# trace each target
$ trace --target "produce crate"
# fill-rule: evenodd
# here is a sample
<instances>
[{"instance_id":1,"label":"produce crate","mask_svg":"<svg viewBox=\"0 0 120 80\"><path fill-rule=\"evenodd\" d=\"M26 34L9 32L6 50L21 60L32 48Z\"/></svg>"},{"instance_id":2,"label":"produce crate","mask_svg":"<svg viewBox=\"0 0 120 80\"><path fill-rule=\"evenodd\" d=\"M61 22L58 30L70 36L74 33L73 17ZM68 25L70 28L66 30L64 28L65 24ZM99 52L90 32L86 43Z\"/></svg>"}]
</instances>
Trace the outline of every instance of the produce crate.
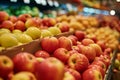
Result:
<instances>
[{"instance_id":1,"label":"produce crate","mask_svg":"<svg viewBox=\"0 0 120 80\"><path fill-rule=\"evenodd\" d=\"M113 64L118 50L114 50L113 52L113 56L111 60L111 62L109 66L107 71L106 72L106 76L105 74L104 80L116 80L120 80L120 78L120 77L119 76L120 75L120 72L119 75L117 74L117 75L113 73ZM119 78L119 79L116 79L116 76L118 78L119 77ZM113 78L114 76L114 79Z\"/></svg>"}]
</instances>

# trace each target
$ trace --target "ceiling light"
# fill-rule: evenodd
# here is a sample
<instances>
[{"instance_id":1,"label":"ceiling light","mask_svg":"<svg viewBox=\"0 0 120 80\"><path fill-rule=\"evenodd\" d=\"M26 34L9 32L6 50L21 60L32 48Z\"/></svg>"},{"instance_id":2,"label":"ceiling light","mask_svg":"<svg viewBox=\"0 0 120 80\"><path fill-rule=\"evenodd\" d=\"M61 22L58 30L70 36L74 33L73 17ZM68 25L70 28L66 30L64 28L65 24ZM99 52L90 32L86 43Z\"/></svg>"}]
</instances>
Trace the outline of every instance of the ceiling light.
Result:
<instances>
[{"instance_id":1,"label":"ceiling light","mask_svg":"<svg viewBox=\"0 0 120 80\"><path fill-rule=\"evenodd\" d=\"M115 10L111 10L110 13L110 15L115 15Z\"/></svg>"}]
</instances>

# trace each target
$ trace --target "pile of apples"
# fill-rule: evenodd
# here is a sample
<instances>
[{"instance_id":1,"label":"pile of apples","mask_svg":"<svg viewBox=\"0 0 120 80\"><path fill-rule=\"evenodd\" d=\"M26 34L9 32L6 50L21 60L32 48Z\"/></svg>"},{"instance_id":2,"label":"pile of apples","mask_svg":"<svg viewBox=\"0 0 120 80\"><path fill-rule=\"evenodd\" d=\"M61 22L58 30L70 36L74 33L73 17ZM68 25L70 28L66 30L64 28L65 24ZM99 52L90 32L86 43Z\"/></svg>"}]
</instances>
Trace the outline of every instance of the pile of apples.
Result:
<instances>
[{"instance_id":1,"label":"pile of apples","mask_svg":"<svg viewBox=\"0 0 120 80\"><path fill-rule=\"evenodd\" d=\"M72 35L55 37L54 36L42 38L39 45L41 46L41 49L33 53L24 52L20 52L15 55L12 58L8 58L10 57L4 55L0 55L0 79L3 80L103 80L105 76L107 70L110 64L112 49L107 47L106 46L104 43L99 44L99 41L100 40L87 38L85 33L81 31L74 31L76 32Z\"/></svg>"},{"instance_id":2,"label":"pile of apples","mask_svg":"<svg viewBox=\"0 0 120 80\"><path fill-rule=\"evenodd\" d=\"M38 17L33 17L29 14L22 14L17 17L18 16L11 16L6 13L7 12L1 11L0 12L0 46L1 44L0 50L2 50L2 49L11 47L20 45L26 43L28 43L34 40L48 36L54 36L64 32L69 32L70 30L70 28L68 24L66 23L57 23L57 21L53 18L44 18L42 19Z\"/></svg>"}]
</instances>

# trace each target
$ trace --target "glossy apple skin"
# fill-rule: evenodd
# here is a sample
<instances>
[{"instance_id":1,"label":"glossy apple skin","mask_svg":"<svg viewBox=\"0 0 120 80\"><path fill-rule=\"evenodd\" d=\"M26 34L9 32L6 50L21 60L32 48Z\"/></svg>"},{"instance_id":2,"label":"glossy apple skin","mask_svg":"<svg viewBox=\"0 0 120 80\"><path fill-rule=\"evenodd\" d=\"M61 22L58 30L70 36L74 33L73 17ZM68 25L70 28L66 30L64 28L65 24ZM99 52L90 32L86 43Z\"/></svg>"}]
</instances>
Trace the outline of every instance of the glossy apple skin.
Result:
<instances>
[{"instance_id":1,"label":"glossy apple skin","mask_svg":"<svg viewBox=\"0 0 120 80\"><path fill-rule=\"evenodd\" d=\"M68 50L72 50L72 42L68 37L62 36L58 38L59 43L59 47L62 48L66 48Z\"/></svg>"},{"instance_id":2,"label":"glossy apple skin","mask_svg":"<svg viewBox=\"0 0 120 80\"><path fill-rule=\"evenodd\" d=\"M68 36L69 39L71 39L73 45L77 45L78 38L76 36L72 35Z\"/></svg>"},{"instance_id":3,"label":"glossy apple skin","mask_svg":"<svg viewBox=\"0 0 120 80\"><path fill-rule=\"evenodd\" d=\"M50 57L41 62L34 64L36 65L35 68L35 73L37 80L51 80L49 79L54 80L62 80L64 76L64 65L61 61L54 57Z\"/></svg>"},{"instance_id":4,"label":"glossy apple skin","mask_svg":"<svg viewBox=\"0 0 120 80\"><path fill-rule=\"evenodd\" d=\"M67 49L63 48L59 48L55 50L53 54L53 56L60 60L65 64L67 63L68 59L70 56L70 55Z\"/></svg>"},{"instance_id":5,"label":"glossy apple skin","mask_svg":"<svg viewBox=\"0 0 120 80\"><path fill-rule=\"evenodd\" d=\"M32 16L29 14L22 14L18 16L18 20L20 20L24 22L25 23L27 19L31 18Z\"/></svg>"},{"instance_id":6,"label":"glossy apple skin","mask_svg":"<svg viewBox=\"0 0 120 80\"><path fill-rule=\"evenodd\" d=\"M93 44L88 45L93 48L95 50L96 54L97 57L98 55L98 57L103 54L102 48L97 44L95 43Z\"/></svg>"},{"instance_id":7,"label":"glossy apple skin","mask_svg":"<svg viewBox=\"0 0 120 80\"><path fill-rule=\"evenodd\" d=\"M73 69L69 68L65 68L65 71L68 72L74 76L75 80L82 80L81 77L81 76L80 72L77 71Z\"/></svg>"},{"instance_id":8,"label":"glossy apple skin","mask_svg":"<svg viewBox=\"0 0 120 80\"><path fill-rule=\"evenodd\" d=\"M1 23L6 20L8 20L9 16L9 14L4 11L0 11L0 23Z\"/></svg>"},{"instance_id":9,"label":"glossy apple skin","mask_svg":"<svg viewBox=\"0 0 120 80\"><path fill-rule=\"evenodd\" d=\"M76 53L77 54L73 54L69 57L68 64L69 67L78 71L78 72L82 72L86 70L87 69L89 65L89 61L87 57L85 55Z\"/></svg>"},{"instance_id":10,"label":"glossy apple skin","mask_svg":"<svg viewBox=\"0 0 120 80\"><path fill-rule=\"evenodd\" d=\"M75 31L74 35L78 38L79 41L82 41L85 37L86 36L84 32L82 31L77 31L79 30Z\"/></svg>"},{"instance_id":11,"label":"glossy apple skin","mask_svg":"<svg viewBox=\"0 0 120 80\"><path fill-rule=\"evenodd\" d=\"M0 77L5 78L9 75L7 74L10 74L13 70L14 66L12 61L9 57L4 55L0 55Z\"/></svg>"},{"instance_id":12,"label":"glossy apple skin","mask_svg":"<svg viewBox=\"0 0 120 80\"><path fill-rule=\"evenodd\" d=\"M70 29L70 27L68 23L63 22L61 23L56 24L57 27L60 28L61 32L68 32Z\"/></svg>"},{"instance_id":13,"label":"glossy apple skin","mask_svg":"<svg viewBox=\"0 0 120 80\"><path fill-rule=\"evenodd\" d=\"M42 39L40 43L42 49L46 51L51 54L53 54L53 53L59 46L59 42L57 38L55 37L46 37Z\"/></svg>"},{"instance_id":14,"label":"glossy apple skin","mask_svg":"<svg viewBox=\"0 0 120 80\"><path fill-rule=\"evenodd\" d=\"M84 71L82 75L82 80L103 80L102 74L97 70L95 69L88 69Z\"/></svg>"},{"instance_id":15,"label":"glossy apple skin","mask_svg":"<svg viewBox=\"0 0 120 80\"><path fill-rule=\"evenodd\" d=\"M47 52L43 50L39 50L34 53L35 57L39 57L46 58L50 57L50 54Z\"/></svg>"},{"instance_id":16,"label":"glossy apple skin","mask_svg":"<svg viewBox=\"0 0 120 80\"><path fill-rule=\"evenodd\" d=\"M88 44L93 44L94 42L92 39L86 38L82 40L81 43L86 46L90 45Z\"/></svg>"},{"instance_id":17,"label":"glossy apple skin","mask_svg":"<svg viewBox=\"0 0 120 80\"><path fill-rule=\"evenodd\" d=\"M105 73L104 69L97 65L92 65L92 64L88 66L88 68L95 69L101 72L103 79L105 75Z\"/></svg>"},{"instance_id":18,"label":"glossy apple skin","mask_svg":"<svg viewBox=\"0 0 120 80\"><path fill-rule=\"evenodd\" d=\"M5 20L7 21L3 21L1 25L2 28L6 28L12 31L13 29L14 31L14 24L9 20Z\"/></svg>"},{"instance_id":19,"label":"glossy apple skin","mask_svg":"<svg viewBox=\"0 0 120 80\"><path fill-rule=\"evenodd\" d=\"M70 73L69 72L65 72L64 74L64 78L61 80L76 80L74 76Z\"/></svg>"},{"instance_id":20,"label":"glossy apple skin","mask_svg":"<svg viewBox=\"0 0 120 80\"><path fill-rule=\"evenodd\" d=\"M16 20L18 20L16 16L9 16L9 19L7 19L14 23L18 21Z\"/></svg>"},{"instance_id":21,"label":"glossy apple skin","mask_svg":"<svg viewBox=\"0 0 120 80\"><path fill-rule=\"evenodd\" d=\"M30 72L24 71L20 71L22 72L19 72L15 74L12 75L9 80L37 80L34 74Z\"/></svg>"},{"instance_id":22,"label":"glossy apple skin","mask_svg":"<svg viewBox=\"0 0 120 80\"><path fill-rule=\"evenodd\" d=\"M25 29L25 26L24 22L23 22L19 20L17 21L16 21L14 25L14 29L19 29L17 30L25 31L26 27Z\"/></svg>"},{"instance_id":23,"label":"glossy apple skin","mask_svg":"<svg viewBox=\"0 0 120 80\"><path fill-rule=\"evenodd\" d=\"M88 59L91 64L92 60L93 62L96 56L96 53L94 49L92 47L88 46L84 46L82 49L82 52L81 53L85 55Z\"/></svg>"},{"instance_id":24,"label":"glossy apple skin","mask_svg":"<svg viewBox=\"0 0 120 80\"><path fill-rule=\"evenodd\" d=\"M36 61L35 55L34 57L31 53L25 52L21 52L17 54L13 57L14 69L15 72L24 71L34 72L34 64L37 60Z\"/></svg>"}]
</instances>

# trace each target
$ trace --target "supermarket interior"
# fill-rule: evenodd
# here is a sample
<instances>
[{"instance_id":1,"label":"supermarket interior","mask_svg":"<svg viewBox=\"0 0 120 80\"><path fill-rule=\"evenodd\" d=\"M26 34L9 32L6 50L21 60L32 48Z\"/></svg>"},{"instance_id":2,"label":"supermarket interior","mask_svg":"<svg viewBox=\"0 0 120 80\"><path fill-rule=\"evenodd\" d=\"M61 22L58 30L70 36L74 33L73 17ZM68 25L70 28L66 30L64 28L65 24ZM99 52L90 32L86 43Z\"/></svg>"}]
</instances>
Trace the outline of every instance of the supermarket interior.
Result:
<instances>
[{"instance_id":1,"label":"supermarket interior","mask_svg":"<svg viewBox=\"0 0 120 80\"><path fill-rule=\"evenodd\" d=\"M0 0L0 80L120 80L120 0Z\"/></svg>"}]
</instances>

